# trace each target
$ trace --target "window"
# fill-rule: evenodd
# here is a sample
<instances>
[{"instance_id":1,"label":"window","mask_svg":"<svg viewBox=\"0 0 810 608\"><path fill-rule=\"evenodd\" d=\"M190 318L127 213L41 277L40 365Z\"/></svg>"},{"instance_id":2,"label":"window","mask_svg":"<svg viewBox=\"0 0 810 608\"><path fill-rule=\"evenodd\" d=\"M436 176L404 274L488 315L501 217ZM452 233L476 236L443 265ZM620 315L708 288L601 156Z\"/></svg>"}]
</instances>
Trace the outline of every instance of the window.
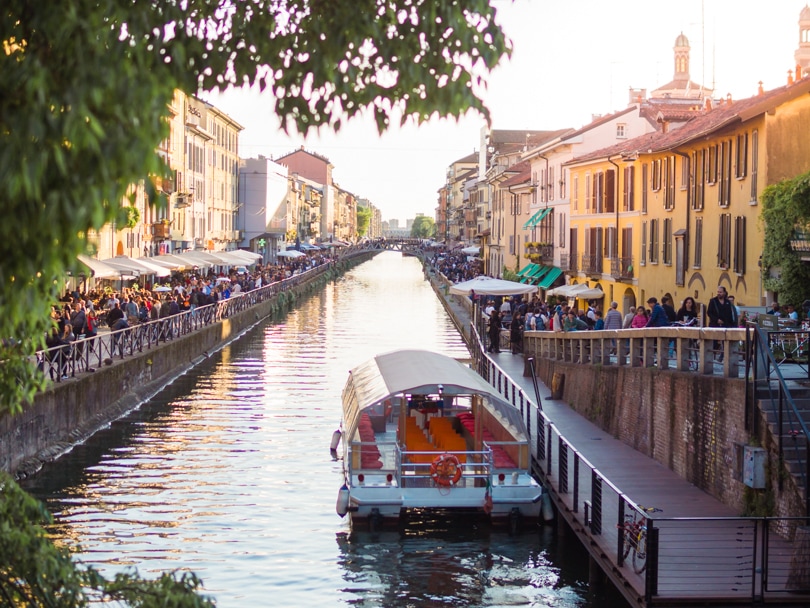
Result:
<instances>
[{"instance_id":1,"label":"window","mask_svg":"<svg viewBox=\"0 0 810 608\"><path fill-rule=\"evenodd\" d=\"M649 168L647 163L642 164L642 207L641 211L646 214L648 209L648 190Z\"/></svg>"},{"instance_id":2,"label":"window","mask_svg":"<svg viewBox=\"0 0 810 608\"><path fill-rule=\"evenodd\" d=\"M695 173L693 181L692 206L693 210L702 210L704 206L704 192L705 170L705 150L700 150L693 153L692 157Z\"/></svg>"},{"instance_id":3,"label":"window","mask_svg":"<svg viewBox=\"0 0 810 608\"><path fill-rule=\"evenodd\" d=\"M560 171L559 190L559 198L563 200L566 196L566 178L565 180L566 172L562 167Z\"/></svg>"},{"instance_id":4,"label":"window","mask_svg":"<svg viewBox=\"0 0 810 608\"><path fill-rule=\"evenodd\" d=\"M717 259L718 267L725 269L729 268L731 257L731 214L721 214L719 231Z\"/></svg>"},{"instance_id":5,"label":"window","mask_svg":"<svg viewBox=\"0 0 810 608\"><path fill-rule=\"evenodd\" d=\"M665 218L663 221L663 263L670 266L672 263L672 220L671 218Z\"/></svg>"},{"instance_id":6,"label":"window","mask_svg":"<svg viewBox=\"0 0 810 608\"><path fill-rule=\"evenodd\" d=\"M657 264L659 261L659 224L660 220L656 219L650 220L649 249L648 256L650 264Z\"/></svg>"},{"instance_id":7,"label":"window","mask_svg":"<svg viewBox=\"0 0 810 608\"><path fill-rule=\"evenodd\" d=\"M591 191L591 177L590 173L585 173L585 209L586 213L591 211L592 206Z\"/></svg>"},{"instance_id":8,"label":"window","mask_svg":"<svg viewBox=\"0 0 810 608\"><path fill-rule=\"evenodd\" d=\"M675 201L675 174L676 176L675 165L676 165L674 156L670 156L662 160L662 166L664 186L664 206L666 210L670 210L674 209Z\"/></svg>"},{"instance_id":9,"label":"window","mask_svg":"<svg viewBox=\"0 0 810 608\"><path fill-rule=\"evenodd\" d=\"M734 243L733 272L740 274L745 274L746 230L746 218L742 216L735 217L734 234Z\"/></svg>"},{"instance_id":10,"label":"window","mask_svg":"<svg viewBox=\"0 0 810 608\"><path fill-rule=\"evenodd\" d=\"M751 135L751 191L750 200L752 204L756 204L758 199L757 186L758 158L758 131L754 130Z\"/></svg>"},{"instance_id":11,"label":"window","mask_svg":"<svg viewBox=\"0 0 810 608\"><path fill-rule=\"evenodd\" d=\"M612 213L616 212L615 194L616 193L615 180L616 173L614 169L610 169L605 172L604 195L604 213Z\"/></svg>"},{"instance_id":12,"label":"window","mask_svg":"<svg viewBox=\"0 0 810 608\"><path fill-rule=\"evenodd\" d=\"M691 264L693 268L699 268L703 261L703 217L695 217L695 254L692 259L695 261Z\"/></svg>"},{"instance_id":13,"label":"window","mask_svg":"<svg viewBox=\"0 0 810 608\"><path fill-rule=\"evenodd\" d=\"M655 192L660 191L662 184L662 159L657 159L652 162L652 177L651 190Z\"/></svg>"},{"instance_id":14,"label":"window","mask_svg":"<svg viewBox=\"0 0 810 608\"><path fill-rule=\"evenodd\" d=\"M531 203L534 205L537 204L537 191L538 179L537 172L532 172L532 186L533 186L531 190L532 194L532 199Z\"/></svg>"},{"instance_id":15,"label":"window","mask_svg":"<svg viewBox=\"0 0 810 608\"><path fill-rule=\"evenodd\" d=\"M554 200L554 188L555 184L554 181L554 166L548 168L548 185L547 183L548 200L550 201Z\"/></svg>"},{"instance_id":16,"label":"window","mask_svg":"<svg viewBox=\"0 0 810 608\"><path fill-rule=\"evenodd\" d=\"M740 180L746 176L747 166L748 144L748 133L737 135L735 162L735 177Z\"/></svg>"},{"instance_id":17,"label":"window","mask_svg":"<svg viewBox=\"0 0 810 608\"><path fill-rule=\"evenodd\" d=\"M571 198L572 209L576 211L578 208L578 204L579 176L577 172L573 176L573 181L572 185Z\"/></svg>"},{"instance_id":18,"label":"window","mask_svg":"<svg viewBox=\"0 0 810 608\"><path fill-rule=\"evenodd\" d=\"M690 167L692 163L691 160L685 157L682 157L681 171L680 190L688 190L690 181Z\"/></svg>"},{"instance_id":19,"label":"window","mask_svg":"<svg viewBox=\"0 0 810 608\"><path fill-rule=\"evenodd\" d=\"M604 209L604 173L600 171L593 176L593 199L592 210L597 213L602 213Z\"/></svg>"},{"instance_id":20,"label":"window","mask_svg":"<svg viewBox=\"0 0 810 608\"><path fill-rule=\"evenodd\" d=\"M623 259L623 263L621 265L621 269L626 272L632 263L632 230L631 226L626 228L622 228L621 239L621 255Z\"/></svg>"},{"instance_id":21,"label":"window","mask_svg":"<svg viewBox=\"0 0 810 608\"><path fill-rule=\"evenodd\" d=\"M634 211L634 166L631 165L624 168L623 211Z\"/></svg>"},{"instance_id":22,"label":"window","mask_svg":"<svg viewBox=\"0 0 810 608\"><path fill-rule=\"evenodd\" d=\"M565 248L565 236L566 232L565 225L565 218L566 216L562 213L553 213L554 217L556 217L558 226L558 242L557 246L560 248Z\"/></svg>"},{"instance_id":23,"label":"window","mask_svg":"<svg viewBox=\"0 0 810 608\"><path fill-rule=\"evenodd\" d=\"M620 139L623 139L627 137L627 128L626 124L622 123L618 123L616 126L616 137Z\"/></svg>"},{"instance_id":24,"label":"window","mask_svg":"<svg viewBox=\"0 0 810 608\"><path fill-rule=\"evenodd\" d=\"M647 236L648 232L648 222L644 221L646 222L642 222L641 248L641 256L640 265L646 265L647 255L647 246L648 240Z\"/></svg>"},{"instance_id":25,"label":"window","mask_svg":"<svg viewBox=\"0 0 810 608\"><path fill-rule=\"evenodd\" d=\"M717 162L718 148L717 144L708 148L708 153L706 161L706 183L710 184L714 184L717 182L718 168Z\"/></svg>"},{"instance_id":26,"label":"window","mask_svg":"<svg viewBox=\"0 0 810 608\"><path fill-rule=\"evenodd\" d=\"M609 259L616 259L618 256L618 252L617 231L616 227L608 227L604 229L604 255Z\"/></svg>"},{"instance_id":27,"label":"window","mask_svg":"<svg viewBox=\"0 0 810 608\"><path fill-rule=\"evenodd\" d=\"M718 168L718 202L721 207L728 207L730 203L731 175L732 161L731 148L732 144L731 140L721 142L719 149Z\"/></svg>"}]
</instances>

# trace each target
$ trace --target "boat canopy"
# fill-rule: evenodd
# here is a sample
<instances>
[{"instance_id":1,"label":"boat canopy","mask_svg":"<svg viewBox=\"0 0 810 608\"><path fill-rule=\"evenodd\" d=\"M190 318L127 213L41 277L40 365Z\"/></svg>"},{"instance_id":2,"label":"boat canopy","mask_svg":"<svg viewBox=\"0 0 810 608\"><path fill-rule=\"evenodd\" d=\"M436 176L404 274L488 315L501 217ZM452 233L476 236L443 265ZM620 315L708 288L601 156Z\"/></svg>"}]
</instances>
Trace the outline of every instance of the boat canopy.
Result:
<instances>
[{"instance_id":1,"label":"boat canopy","mask_svg":"<svg viewBox=\"0 0 810 608\"><path fill-rule=\"evenodd\" d=\"M484 407L496 413L519 433L525 434L525 425L518 409L507 401L472 369L451 357L425 350L399 350L378 355L351 370L343 394L344 433L349 437L353 436L363 411L392 397L404 394L413 395L480 395L483 399Z\"/></svg>"}]
</instances>

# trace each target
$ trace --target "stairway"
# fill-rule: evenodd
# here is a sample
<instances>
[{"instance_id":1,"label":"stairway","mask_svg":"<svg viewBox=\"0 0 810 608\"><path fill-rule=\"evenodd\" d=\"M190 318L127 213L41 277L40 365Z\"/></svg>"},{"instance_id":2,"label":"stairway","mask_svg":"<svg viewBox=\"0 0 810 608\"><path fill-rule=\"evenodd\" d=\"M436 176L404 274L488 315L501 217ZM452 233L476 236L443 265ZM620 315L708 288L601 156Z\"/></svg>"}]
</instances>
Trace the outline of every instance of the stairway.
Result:
<instances>
[{"instance_id":1,"label":"stairway","mask_svg":"<svg viewBox=\"0 0 810 608\"><path fill-rule=\"evenodd\" d=\"M783 416L781 437L779 437L778 418L779 403L766 394L758 396L758 406L769 426L771 434L775 441L781 441L785 470L792 475L799 490L804 495L808 465L808 443L799 420L803 422L805 429L810 427L810 388L791 382L789 388L791 397L796 407L795 413L785 400L783 404L782 415Z\"/></svg>"}]
</instances>

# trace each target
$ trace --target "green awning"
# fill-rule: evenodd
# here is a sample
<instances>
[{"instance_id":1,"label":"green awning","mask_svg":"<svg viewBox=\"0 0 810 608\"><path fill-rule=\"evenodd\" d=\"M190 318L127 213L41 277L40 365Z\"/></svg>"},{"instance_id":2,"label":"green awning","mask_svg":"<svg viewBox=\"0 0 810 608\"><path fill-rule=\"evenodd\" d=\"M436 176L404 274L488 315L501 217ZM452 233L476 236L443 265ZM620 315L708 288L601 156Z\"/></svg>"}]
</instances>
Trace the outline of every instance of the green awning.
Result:
<instances>
[{"instance_id":1,"label":"green awning","mask_svg":"<svg viewBox=\"0 0 810 608\"><path fill-rule=\"evenodd\" d=\"M536 284L540 277L541 277L551 268L543 265L535 265L535 267L532 271L527 273L521 280L520 282L527 284Z\"/></svg>"},{"instance_id":2,"label":"green awning","mask_svg":"<svg viewBox=\"0 0 810 608\"><path fill-rule=\"evenodd\" d=\"M551 267L551 269L547 275L543 279L538 286L543 289L548 289L558 277L562 274L562 270L557 267Z\"/></svg>"},{"instance_id":3,"label":"green awning","mask_svg":"<svg viewBox=\"0 0 810 608\"><path fill-rule=\"evenodd\" d=\"M532 284L538 284L543 278L546 274L552 270L553 266L543 266L540 271L533 274L530 278Z\"/></svg>"},{"instance_id":4,"label":"green awning","mask_svg":"<svg viewBox=\"0 0 810 608\"><path fill-rule=\"evenodd\" d=\"M524 276L531 271L536 270L534 269L538 266L534 263L530 263L522 269L518 272L517 271L517 276L523 277Z\"/></svg>"},{"instance_id":5,"label":"green awning","mask_svg":"<svg viewBox=\"0 0 810 608\"><path fill-rule=\"evenodd\" d=\"M543 218L551 212L551 208L545 208L539 210L523 225L523 229L533 228L535 226L540 223Z\"/></svg>"}]
</instances>

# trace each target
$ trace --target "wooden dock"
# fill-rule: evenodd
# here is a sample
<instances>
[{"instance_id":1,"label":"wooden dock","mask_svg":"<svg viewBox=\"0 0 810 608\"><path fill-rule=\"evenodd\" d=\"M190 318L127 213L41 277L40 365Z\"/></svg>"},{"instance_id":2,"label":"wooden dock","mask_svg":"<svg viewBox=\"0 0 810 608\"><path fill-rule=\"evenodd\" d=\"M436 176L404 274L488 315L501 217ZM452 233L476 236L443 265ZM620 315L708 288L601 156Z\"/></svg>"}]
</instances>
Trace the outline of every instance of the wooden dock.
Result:
<instances>
[{"instance_id":1,"label":"wooden dock","mask_svg":"<svg viewBox=\"0 0 810 608\"><path fill-rule=\"evenodd\" d=\"M785 518L745 518L652 459L617 440L569 408L564 402L550 399L550 389L537 379L542 413L535 408L535 390L530 377L524 377L524 357L506 352L491 355L490 381L501 386L508 397L510 380L519 388L512 388L511 399L523 412L530 426L538 473L553 499L558 515L577 536L595 562L632 605L646 607L696 605L734 606L773 605L810 605L810 582L806 581L809 557L796 551L778 532L809 523ZM651 515L648 527L649 557L645 571L637 575L630 556L623 560L619 525L637 504L661 510Z\"/></svg>"}]
</instances>

